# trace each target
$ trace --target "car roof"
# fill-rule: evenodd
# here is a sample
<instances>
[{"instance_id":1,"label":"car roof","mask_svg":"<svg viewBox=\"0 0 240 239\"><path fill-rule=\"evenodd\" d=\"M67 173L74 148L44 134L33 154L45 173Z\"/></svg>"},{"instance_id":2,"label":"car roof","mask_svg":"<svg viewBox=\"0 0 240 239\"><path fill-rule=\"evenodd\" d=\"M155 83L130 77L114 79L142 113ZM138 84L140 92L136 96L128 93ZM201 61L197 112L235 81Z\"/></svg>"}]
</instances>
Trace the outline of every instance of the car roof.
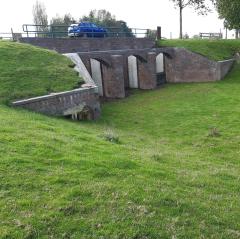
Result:
<instances>
[{"instance_id":1,"label":"car roof","mask_svg":"<svg viewBox=\"0 0 240 239\"><path fill-rule=\"evenodd\" d=\"M97 25L95 23L89 22L80 22L79 25L81 24L84 25Z\"/></svg>"}]
</instances>

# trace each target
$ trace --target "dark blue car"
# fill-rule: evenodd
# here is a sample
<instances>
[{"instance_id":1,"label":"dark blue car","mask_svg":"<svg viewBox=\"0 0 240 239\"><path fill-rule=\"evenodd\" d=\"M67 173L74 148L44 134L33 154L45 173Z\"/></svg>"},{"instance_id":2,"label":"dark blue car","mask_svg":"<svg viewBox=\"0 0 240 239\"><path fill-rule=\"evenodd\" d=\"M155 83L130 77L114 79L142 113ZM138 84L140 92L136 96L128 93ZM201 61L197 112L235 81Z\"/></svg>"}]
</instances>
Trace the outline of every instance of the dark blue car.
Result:
<instances>
[{"instance_id":1,"label":"dark blue car","mask_svg":"<svg viewBox=\"0 0 240 239\"><path fill-rule=\"evenodd\" d=\"M96 24L89 22L82 22L78 24L71 24L71 25L68 29L68 36L71 37L103 37L107 36L107 32L106 29L103 28L96 25Z\"/></svg>"}]
</instances>

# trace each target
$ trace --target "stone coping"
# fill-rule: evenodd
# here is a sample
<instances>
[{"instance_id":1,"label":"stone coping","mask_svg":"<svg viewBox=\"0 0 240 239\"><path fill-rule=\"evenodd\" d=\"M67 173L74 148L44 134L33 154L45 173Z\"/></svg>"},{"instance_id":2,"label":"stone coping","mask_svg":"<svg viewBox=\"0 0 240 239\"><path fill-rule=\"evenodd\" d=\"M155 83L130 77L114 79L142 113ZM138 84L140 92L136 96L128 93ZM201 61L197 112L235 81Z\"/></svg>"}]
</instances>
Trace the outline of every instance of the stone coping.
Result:
<instances>
[{"instance_id":1,"label":"stone coping","mask_svg":"<svg viewBox=\"0 0 240 239\"><path fill-rule=\"evenodd\" d=\"M91 93L96 93L97 87L95 86L91 86L84 88L80 88L69 91L60 92L54 93L47 95L40 96L26 99L22 100L20 100L12 102L13 107L14 106L27 104L32 102L36 102L44 100L46 100L57 97L61 96L65 96L79 93L83 93L89 91L94 91Z\"/></svg>"},{"instance_id":2,"label":"stone coping","mask_svg":"<svg viewBox=\"0 0 240 239\"><path fill-rule=\"evenodd\" d=\"M232 58L231 59L219 61L216 62L220 63L223 63L234 62L235 60L236 59Z\"/></svg>"}]
</instances>

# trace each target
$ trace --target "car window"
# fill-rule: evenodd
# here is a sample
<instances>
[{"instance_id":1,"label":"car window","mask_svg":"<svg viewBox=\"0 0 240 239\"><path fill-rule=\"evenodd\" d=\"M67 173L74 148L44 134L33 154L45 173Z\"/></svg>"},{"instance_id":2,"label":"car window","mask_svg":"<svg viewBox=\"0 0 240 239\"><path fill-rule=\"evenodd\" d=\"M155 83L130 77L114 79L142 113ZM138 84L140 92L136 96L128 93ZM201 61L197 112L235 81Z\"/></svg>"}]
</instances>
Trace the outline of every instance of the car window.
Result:
<instances>
[{"instance_id":1,"label":"car window","mask_svg":"<svg viewBox=\"0 0 240 239\"><path fill-rule=\"evenodd\" d=\"M78 25L81 27L86 27L93 28L97 28L99 27L95 24L93 23L89 23L83 22Z\"/></svg>"},{"instance_id":2,"label":"car window","mask_svg":"<svg viewBox=\"0 0 240 239\"><path fill-rule=\"evenodd\" d=\"M82 27L87 27L87 23L80 23L79 26Z\"/></svg>"}]
</instances>

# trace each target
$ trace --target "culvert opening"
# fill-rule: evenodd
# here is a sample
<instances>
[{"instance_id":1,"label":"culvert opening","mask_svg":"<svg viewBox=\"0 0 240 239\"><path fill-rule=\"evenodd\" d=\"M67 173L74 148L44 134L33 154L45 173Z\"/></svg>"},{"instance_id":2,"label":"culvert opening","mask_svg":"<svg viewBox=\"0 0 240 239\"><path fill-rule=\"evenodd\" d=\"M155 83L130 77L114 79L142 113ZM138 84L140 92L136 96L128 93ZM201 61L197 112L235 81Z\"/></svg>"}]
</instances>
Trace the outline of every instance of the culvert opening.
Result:
<instances>
[{"instance_id":1,"label":"culvert opening","mask_svg":"<svg viewBox=\"0 0 240 239\"><path fill-rule=\"evenodd\" d=\"M73 112L70 114L65 115L65 118L70 119L77 121L85 121L94 120L94 114L93 110L89 107L86 106L80 111Z\"/></svg>"},{"instance_id":2,"label":"culvert opening","mask_svg":"<svg viewBox=\"0 0 240 239\"><path fill-rule=\"evenodd\" d=\"M166 79L165 64L165 57L163 53L161 53L157 55L156 60L156 70L157 82L157 86L158 86L162 85L166 83Z\"/></svg>"}]
</instances>

